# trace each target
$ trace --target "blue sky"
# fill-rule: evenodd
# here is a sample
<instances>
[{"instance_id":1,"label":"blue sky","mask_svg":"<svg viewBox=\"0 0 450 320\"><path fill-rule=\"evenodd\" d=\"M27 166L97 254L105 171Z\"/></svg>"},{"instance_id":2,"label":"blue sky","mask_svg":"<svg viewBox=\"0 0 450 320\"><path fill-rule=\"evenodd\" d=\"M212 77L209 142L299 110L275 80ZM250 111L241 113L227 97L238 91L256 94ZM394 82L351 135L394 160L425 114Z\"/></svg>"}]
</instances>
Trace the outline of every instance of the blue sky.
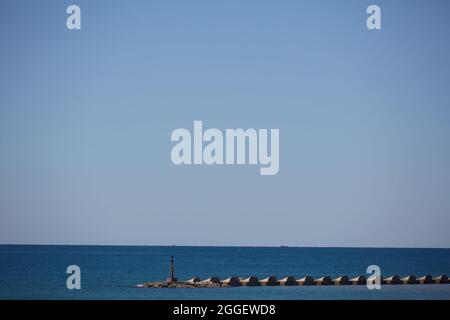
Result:
<instances>
[{"instance_id":1,"label":"blue sky","mask_svg":"<svg viewBox=\"0 0 450 320\"><path fill-rule=\"evenodd\" d=\"M346 246L450 247L450 144L450 42L450 2L443 1L97 1L3 1L0 18L0 243L81 244L126 244ZM274 176L260 176L256 166L174 166L170 160L170 133L177 128L192 128L193 120L202 120L205 128L280 128L280 172ZM82 31L66 30L66 6L75 3L82 8ZM366 30L366 7L377 3L382 9L382 31Z\"/></svg>"}]
</instances>

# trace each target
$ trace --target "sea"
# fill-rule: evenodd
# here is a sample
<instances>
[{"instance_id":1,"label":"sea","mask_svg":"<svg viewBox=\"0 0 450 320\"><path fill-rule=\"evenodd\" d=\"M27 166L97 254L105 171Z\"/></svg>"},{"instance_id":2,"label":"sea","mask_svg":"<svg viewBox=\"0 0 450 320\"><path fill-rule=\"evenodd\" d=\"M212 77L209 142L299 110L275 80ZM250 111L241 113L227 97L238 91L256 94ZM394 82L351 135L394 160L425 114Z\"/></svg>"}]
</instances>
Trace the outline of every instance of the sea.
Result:
<instances>
[{"instance_id":1,"label":"sea","mask_svg":"<svg viewBox=\"0 0 450 320\"><path fill-rule=\"evenodd\" d=\"M332 277L365 275L369 265L379 265L383 276L397 275L404 276L412 274L418 277L428 274L435 276L442 274L450 275L450 249L365 248L318 248L296 247L234 247L144 246L57 246L25 245L0 245L0 299L167 299L180 300L233 299L242 300L265 299L402 299L450 299L450 284L436 285L384 285L378 290L370 290L365 286L308 286L193 288L140 288L135 286L144 282L165 280L169 275L170 256L174 255L175 276L180 280L186 280L194 276L204 279L214 276L224 279L233 276L245 277L256 276L261 279L271 275L281 278L290 275L300 278L306 275L317 277L327 275ZM67 289L67 268L70 264L78 266L81 271L81 289Z\"/></svg>"}]
</instances>

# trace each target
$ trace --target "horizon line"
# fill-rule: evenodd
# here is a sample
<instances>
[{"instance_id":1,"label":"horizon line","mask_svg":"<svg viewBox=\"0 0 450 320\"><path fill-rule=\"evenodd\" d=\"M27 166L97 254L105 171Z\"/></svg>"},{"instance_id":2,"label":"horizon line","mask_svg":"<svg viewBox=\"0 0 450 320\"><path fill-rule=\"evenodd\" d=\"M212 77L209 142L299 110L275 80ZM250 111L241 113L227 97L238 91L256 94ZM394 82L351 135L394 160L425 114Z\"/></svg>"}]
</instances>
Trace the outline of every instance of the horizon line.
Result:
<instances>
[{"instance_id":1,"label":"horizon line","mask_svg":"<svg viewBox=\"0 0 450 320\"><path fill-rule=\"evenodd\" d=\"M118 247L208 247L215 248L213 247L230 248L303 248L332 249L450 249L450 247L421 247L407 246L403 247L391 246L316 246L282 245L189 245L167 244L45 244L39 243L35 244L31 243L0 243L0 246L88 246L95 247L93 246Z\"/></svg>"}]
</instances>

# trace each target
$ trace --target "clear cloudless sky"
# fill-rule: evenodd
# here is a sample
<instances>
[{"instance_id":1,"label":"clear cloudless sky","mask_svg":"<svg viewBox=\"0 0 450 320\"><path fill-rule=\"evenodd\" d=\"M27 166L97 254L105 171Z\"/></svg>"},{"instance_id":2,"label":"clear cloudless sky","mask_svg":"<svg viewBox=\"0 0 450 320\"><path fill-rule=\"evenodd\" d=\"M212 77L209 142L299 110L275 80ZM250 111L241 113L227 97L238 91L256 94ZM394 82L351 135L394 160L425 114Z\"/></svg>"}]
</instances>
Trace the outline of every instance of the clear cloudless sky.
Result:
<instances>
[{"instance_id":1,"label":"clear cloudless sky","mask_svg":"<svg viewBox=\"0 0 450 320\"><path fill-rule=\"evenodd\" d=\"M357 0L335 1L236 1L105 1L101 0L45 1L5 0L0 7L0 243L29 244L247 245L425 247L450 247L450 2L446 0L372 1ZM280 172L274 176L261 176L257 166L174 166L170 159L170 133L177 128L192 128L194 120L202 120L205 128L280 128ZM82 31L69 31L66 27L66 6L77 3L82 9ZM366 27L367 5L378 4L382 11L382 31L369 31Z\"/></svg>"}]
</instances>

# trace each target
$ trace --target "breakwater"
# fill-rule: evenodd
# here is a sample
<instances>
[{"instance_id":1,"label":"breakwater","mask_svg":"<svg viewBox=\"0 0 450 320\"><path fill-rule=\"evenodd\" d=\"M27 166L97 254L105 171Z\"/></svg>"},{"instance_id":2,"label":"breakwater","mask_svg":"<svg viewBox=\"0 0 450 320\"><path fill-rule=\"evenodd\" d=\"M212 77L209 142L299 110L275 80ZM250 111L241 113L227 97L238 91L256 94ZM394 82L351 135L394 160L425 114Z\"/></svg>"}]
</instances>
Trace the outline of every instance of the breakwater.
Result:
<instances>
[{"instance_id":1,"label":"breakwater","mask_svg":"<svg viewBox=\"0 0 450 320\"><path fill-rule=\"evenodd\" d=\"M323 276L318 278L314 278L310 276L305 276L301 278L296 278L293 276L289 276L279 279L273 275L262 279L252 276L243 278L235 276L232 276L222 280L217 277L212 277L202 280L198 277L194 277L185 281L168 281L146 282L136 286L143 288L203 288L226 287L261 286L316 286L327 285L325 286L335 285L339 286L346 285L366 285L375 281L375 277L367 277L362 275L351 278L345 275L336 278L332 278L328 276ZM418 277L414 275L410 275L402 277L398 275L394 275L386 277L380 277L379 281L381 285L422 285L445 284L449 284L448 276L446 274L437 276L426 275Z\"/></svg>"}]
</instances>

